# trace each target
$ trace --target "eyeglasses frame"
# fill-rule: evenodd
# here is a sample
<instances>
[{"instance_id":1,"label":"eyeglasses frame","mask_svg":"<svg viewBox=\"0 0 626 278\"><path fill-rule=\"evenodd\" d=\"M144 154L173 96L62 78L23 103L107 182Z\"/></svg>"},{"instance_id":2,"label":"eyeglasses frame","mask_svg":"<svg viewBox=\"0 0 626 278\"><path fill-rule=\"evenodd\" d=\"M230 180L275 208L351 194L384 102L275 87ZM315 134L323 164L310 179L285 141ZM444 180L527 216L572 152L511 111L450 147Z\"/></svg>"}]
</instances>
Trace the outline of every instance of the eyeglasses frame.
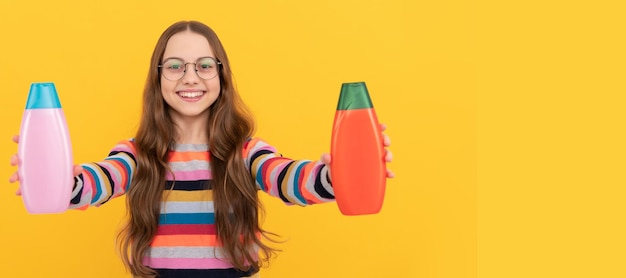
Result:
<instances>
[{"instance_id":1,"label":"eyeglasses frame","mask_svg":"<svg viewBox=\"0 0 626 278\"><path fill-rule=\"evenodd\" d=\"M209 56L205 56L207 57L201 57L197 59L195 63L189 62L185 63L185 61L181 59L177 58L169 58L163 61L164 62L171 59L175 59L183 61L183 67L184 65L183 73L179 79L173 80L168 78L164 75L162 70L165 65L164 64L160 64L157 66L160 70L160 74L166 79L172 81L178 81L182 79L185 75L187 70L187 65L192 64L195 66L193 68L197 76L201 79L206 80L210 80L214 78L220 74L222 66L224 66L222 64L217 58ZM214 76L210 78L206 79L202 77L198 74L197 64L200 59L204 59L205 58L209 58L215 61L217 65L217 74Z\"/></svg>"}]
</instances>

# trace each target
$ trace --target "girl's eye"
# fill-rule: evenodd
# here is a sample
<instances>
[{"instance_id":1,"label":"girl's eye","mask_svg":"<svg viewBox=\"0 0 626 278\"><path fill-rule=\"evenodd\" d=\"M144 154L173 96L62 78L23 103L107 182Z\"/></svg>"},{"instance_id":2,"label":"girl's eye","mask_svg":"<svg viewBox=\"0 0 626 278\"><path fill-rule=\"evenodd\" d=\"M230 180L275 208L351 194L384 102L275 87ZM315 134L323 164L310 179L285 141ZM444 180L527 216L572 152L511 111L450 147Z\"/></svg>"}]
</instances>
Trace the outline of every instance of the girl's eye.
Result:
<instances>
[{"instance_id":1,"label":"girl's eye","mask_svg":"<svg viewBox=\"0 0 626 278\"><path fill-rule=\"evenodd\" d=\"M213 59L209 58L203 58L197 61L197 69L199 70L206 71L210 70L215 67L216 62Z\"/></svg>"},{"instance_id":2,"label":"girl's eye","mask_svg":"<svg viewBox=\"0 0 626 278\"><path fill-rule=\"evenodd\" d=\"M182 68L182 64L171 64L167 66L167 68L175 70L181 69Z\"/></svg>"},{"instance_id":3,"label":"girl's eye","mask_svg":"<svg viewBox=\"0 0 626 278\"><path fill-rule=\"evenodd\" d=\"M184 64L183 62L178 60L179 59L170 59L172 60L167 60L164 64L164 68L171 71L179 71L184 69Z\"/></svg>"}]
</instances>

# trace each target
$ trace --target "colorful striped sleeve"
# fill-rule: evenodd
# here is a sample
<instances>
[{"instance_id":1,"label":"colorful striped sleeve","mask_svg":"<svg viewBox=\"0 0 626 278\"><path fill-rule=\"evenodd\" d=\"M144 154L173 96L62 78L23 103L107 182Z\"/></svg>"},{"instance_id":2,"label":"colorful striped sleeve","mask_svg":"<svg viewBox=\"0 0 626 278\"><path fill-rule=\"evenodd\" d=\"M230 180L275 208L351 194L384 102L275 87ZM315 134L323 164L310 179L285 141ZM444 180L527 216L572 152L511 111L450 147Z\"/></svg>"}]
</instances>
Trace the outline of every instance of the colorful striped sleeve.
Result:
<instances>
[{"instance_id":1,"label":"colorful striped sleeve","mask_svg":"<svg viewBox=\"0 0 626 278\"><path fill-rule=\"evenodd\" d=\"M111 151L106 159L102 162L82 164L83 172L75 178L75 183L69 208L72 209L87 209L90 205L99 206L113 198L124 194L130 185L131 178L136 168L135 149L132 140L126 140L118 143Z\"/></svg>"},{"instance_id":2,"label":"colorful striped sleeve","mask_svg":"<svg viewBox=\"0 0 626 278\"><path fill-rule=\"evenodd\" d=\"M286 204L295 204L303 206L313 204L334 201L334 194L328 171L328 167L324 164L318 161L302 160L294 160L284 157L276 151L276 149L260 139L254 138L247 142L244 148L244 156L246 165L250 171L257 184L258 188L273 196L281 198Z\"/></svg>"}]
</instances>

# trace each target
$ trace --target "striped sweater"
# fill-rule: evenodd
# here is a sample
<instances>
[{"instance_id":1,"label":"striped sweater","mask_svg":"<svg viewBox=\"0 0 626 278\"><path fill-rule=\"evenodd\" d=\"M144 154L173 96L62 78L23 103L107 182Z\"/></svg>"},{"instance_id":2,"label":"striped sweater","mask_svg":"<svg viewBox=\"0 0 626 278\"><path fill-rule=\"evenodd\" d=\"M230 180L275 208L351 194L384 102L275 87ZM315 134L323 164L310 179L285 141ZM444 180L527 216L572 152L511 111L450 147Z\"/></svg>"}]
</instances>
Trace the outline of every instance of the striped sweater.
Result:
<instances>
[{"instance_id":1,"label":"striped sweater","mask_svg":"<svg viewBox=\"0 0 626 278\"><path fill-rule=\"evenodd\" d=\"M167 173L165 188L174 188L164 192L157 233L152 242L150 250L145 254L143 263L157 271L162 278L169 277L245 277L254 273L237 271L224 257L216 241L216 234L212 193L210 185L211 175L208 146L203 145L178 144L169 154L169 165L173 173ZM271 146L259 139L255 138L248 141L243 149L244 162L256 182L257 188L279 198L288 204L305 205L333 201L334 197L328 173L328 168L324 163L305 160L293 160L283 157ZM113 198L124 194L130 185L136 166L134 142L130 140L118 143L103 162L83 164L83 172L76 178L70 208L85 209L90 206L100 206Z\"/></svg>"}]
</instances>

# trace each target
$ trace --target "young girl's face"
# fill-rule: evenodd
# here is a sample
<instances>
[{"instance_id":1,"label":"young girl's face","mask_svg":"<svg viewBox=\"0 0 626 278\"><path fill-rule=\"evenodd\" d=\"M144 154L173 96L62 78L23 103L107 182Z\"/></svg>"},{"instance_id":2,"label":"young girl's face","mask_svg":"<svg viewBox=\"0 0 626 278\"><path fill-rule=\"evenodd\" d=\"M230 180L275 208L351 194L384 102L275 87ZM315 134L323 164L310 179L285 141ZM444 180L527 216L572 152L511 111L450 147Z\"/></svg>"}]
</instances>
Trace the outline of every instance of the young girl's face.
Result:
<instances>
[{"instance_id":1,"label":"young girl's face","mask_svg":"<svg viewBox=\"0 0 626 278\"><path fill-rule=\"evenodd\" d=\"M220 94L220 78L216 75L212 77L212 71L208 67L217 67L213 70L217 71L218 65L213 63L216 59L207 39L202 35L188 31L184 31L176 34L171 37L168 42L162 60L161 73L161 87L162 95L166 103L172 108L170 113L174 120L191 120L195 118L207 118L208 110ZM183 76L181 71L186 68ZM204 79L199 76L205 77L211 79ZM201 69L197 73L196 69ZM179 74L175 74L178 70Z\"/></svg>"}]
</instances>

